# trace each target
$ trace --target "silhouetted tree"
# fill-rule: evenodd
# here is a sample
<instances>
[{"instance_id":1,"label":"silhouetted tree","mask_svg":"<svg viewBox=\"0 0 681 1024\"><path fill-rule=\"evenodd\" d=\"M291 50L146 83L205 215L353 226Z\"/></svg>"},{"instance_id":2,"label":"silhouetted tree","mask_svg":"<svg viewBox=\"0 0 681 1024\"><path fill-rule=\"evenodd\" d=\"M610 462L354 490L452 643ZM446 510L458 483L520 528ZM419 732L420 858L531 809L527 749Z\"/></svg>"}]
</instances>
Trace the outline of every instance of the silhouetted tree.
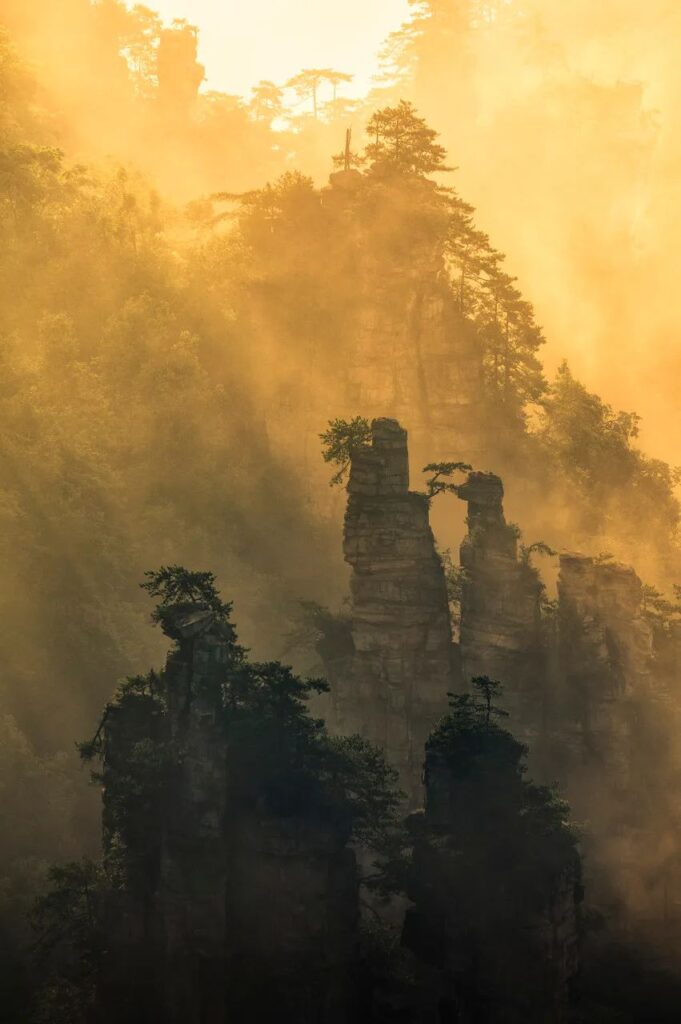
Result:
<instances>
[{"instance_id":1,"label":"silhouetted tree","mask_svg":"<svg viewBox=\"0 0 681 1024\"><path fill-rule=\"evenodd\" d=\"M441 493L457 493L458 486L447 479L455 473L461 473L466 474L472 472L472 466L462 462L442 462L427 465L421 472L434 474L426 481L427 497L432 498Z\"/></svg>"},{"instance_id":2,"label":"silhouetted tree","mask_svg":"<svg viewBox=\"0 0 681 1024\"><path fill-rule=\"evenodd\" d=\"M371 428L367 419L358 416L349 421L338 419L329 421L328 429L319 435L322 442L322 454L325 462L339 467L330 482L332 486L340 484L349 470L352 454L358 450L369 445L371 437Z\"/></svg>"},{"instance_id":3,"label":"silhouetted tree","mask_svg":"<svg viewBox=\"0 0 681 1024\"><path fill-rule=\"evenodd\" d=\"M271 125L273 121L282 116L284 111L283 90L276 84L268 80L261 80L252 90L252 96L249 106L256 120L265 122Z\"/></svg>"},{"instance_id":4,"label":"silhouetted tree","mask_svg":"<svg viewBox=\"0 0 681 1024\"><path fill-rule=\"evenodd\" d=\"M446 150L435 141L439 134L428 127L424 119L418 116L413 105L405 100L400 100L396 107L386 107L376 112L367 123L367 133L372 141L366 146L366 154L372 170L377 173L396 172L425 176L432 173L450 170L445 164Z\"/></svg>"}]
</instances>

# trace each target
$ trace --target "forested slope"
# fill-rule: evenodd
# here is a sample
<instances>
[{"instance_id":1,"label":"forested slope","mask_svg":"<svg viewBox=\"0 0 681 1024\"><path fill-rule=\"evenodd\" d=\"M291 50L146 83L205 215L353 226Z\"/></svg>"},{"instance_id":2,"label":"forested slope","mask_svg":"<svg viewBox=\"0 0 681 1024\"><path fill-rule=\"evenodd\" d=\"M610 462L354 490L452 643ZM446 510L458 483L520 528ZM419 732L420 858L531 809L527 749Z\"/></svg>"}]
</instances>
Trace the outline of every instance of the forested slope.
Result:
<instances>
[{"instance_id":1,"label":"forested slope","mask_svg":"<svg viewBox=\"0 0 681 1024\"><path fill-rule=\"evenodd\" d=\"M636 414L618 412L563 368L548 381L541 365L542 331L496 245L477 227L473 209L451 185L448 156L414 107L394 99L368 114L368 146L359 138L331 185L318 187L320 150L330 157L345 116L340 110L273 133L275 96L262 89L249 108L198 95L195 45L165 76L158 62L161 28L153 19L93 30L89 5L74 1L72 15L83 19L81 62L59 90L57 70L32 69L7 34L0 43L0 360L0 529L4 583L0 591L1 715L6 762L1 814L18 824L0 851L2 874L15 897L29 891L47 860L74 855L95 841L84 776L78 773L72 742L87 732L117 678L158 658L135 587L146 565L178 562L215 569L235 603L244 639L260 657L278 654L299 600L336 601L343 579L337 533L341 510L321 463L317 436L332 415L395 415L416 434L423 463L455 454L505 476L510 512L532 540L614 553L663 588L680 580L676 471L638 450ZM81 85L105 50L121 89L105 91L118 127L95 152L97 89L87 98ZM201 157L182 179L188 206L177 205L175 183L162 176L149 155L161 135L177 148L160 150L165 167ZM7 22L39 65L20 6L8 6ZM454 543L461 523L443 522L443 541ZM96 15L123 15L119 4L100 4ZM228 124L238 127L239 148L230 143ZM124 35L129 62L118 60Z\"/></svg>"}]
</instances>

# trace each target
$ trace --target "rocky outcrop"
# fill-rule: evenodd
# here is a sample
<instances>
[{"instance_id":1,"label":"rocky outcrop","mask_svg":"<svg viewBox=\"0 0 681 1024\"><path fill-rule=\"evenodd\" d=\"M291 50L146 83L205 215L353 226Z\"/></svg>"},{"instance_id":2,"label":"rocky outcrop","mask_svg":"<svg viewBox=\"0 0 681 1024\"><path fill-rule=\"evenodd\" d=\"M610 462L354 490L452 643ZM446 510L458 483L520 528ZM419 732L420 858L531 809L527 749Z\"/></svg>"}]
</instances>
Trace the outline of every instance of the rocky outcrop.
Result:
<instances>
[{"instance_id":1,"label":"rocky outcrop","mask_svg":"<svg viewBox=\"0 0 681 1024\"><path fill-rule=\"evenodd\" d=\"M221 1019L225 977L224 946L229 927L226 917L227 884L229 873L225 827L226 795L227 782L221 684L230 659L229 638L208 610L190 607L177 611L165 626L178 645L169 655L165 673L169 742L178 759L171 799L167 802L161 858L158 909L165 946L164 954L167 982L165 987L166 1019L175 1024Z\"/></svg>"},{"instance_id":2,"label":"rocky outcrop","mask_svg":"<svg viewBox=\"0 0 681 1024\"><path fill-rule=\"evenodd\" d=\"M122 887L111 895L107 926L110 948L99 979L96 1021L113 1024L123 1018L143 1024L221 1024L247 1013L248 1019L269 1022L293 1019L301 1024L344 1024L355 1018L358 894L356 856L348 846L349 826L344 820L292 811L275 812L263 797L251 799L247 779L230 779L229 734L225 716L224 687L232 672L239 672L232 627L206 607L187 605L165 610L161 623L174 642L163 674L148 679L150 689L123 694L107 711L104 735L104 844L107 858L122 872Z\"/></svg>"},{"instance_id":3,"label":"rocky outcrop","mask_svg":"<svg viewBox=\"0 0 681 1024\"><path fill-rule=\"evenodd\" d=\"M426 764L426 810L410 818L415 850L407 889L414 905L407 911L402 941L432 973L424 978L424 1004L435 1003L438 1012L426 1020L521 1024L561 1024L569 1019L571 989L579 970L581 881L580 860L574 845L561 824L548 825L548 816L540 830L527 825L538 806L538 791L522 782L521 747L495 729L487 735L461 735L459 750L454 743L450 757L429 745Z\"/></svg>"},{"instance_id":4,"label":"rocky outcrop","mask_svg":"<svg viewBox=\"0 0 681 1024\"><path fill-rule=\"evenodd\" d=\"M355 654L346 677L334 688L335 727L342 733L358 732L381 747L400 774L402 786L412 803L420 804L424 744L434 724L447 707L447 693L454 685L450 620L444 572L429 524L429 505L427 496L409 491L407 435L395 420L379 419L372 423L372 445L355 453L352 458L344 532L344 555L351 568L351 627Z\"/></svg>"},{"instance_id":5,"label":"rocky outcrop","mask_svg":"<svg viewBox=\"0 0 681 1024\"><path fill-rule=\"evenodd\" d=\"M468 532L461 545L460 560L464 573L461 604L460 651L463 676L467 686L475 676L487 676L502 683L504 688L503 706L510 712L512 729L531 738L537 735L543 718L546 698L543 665L540 612L541 583L536 572L518 557L518 532L506 522L503 510L503 487L501 479L492 473L474 472L458 490L458 496L468 504Z\"/></svg>"}]
</instances>

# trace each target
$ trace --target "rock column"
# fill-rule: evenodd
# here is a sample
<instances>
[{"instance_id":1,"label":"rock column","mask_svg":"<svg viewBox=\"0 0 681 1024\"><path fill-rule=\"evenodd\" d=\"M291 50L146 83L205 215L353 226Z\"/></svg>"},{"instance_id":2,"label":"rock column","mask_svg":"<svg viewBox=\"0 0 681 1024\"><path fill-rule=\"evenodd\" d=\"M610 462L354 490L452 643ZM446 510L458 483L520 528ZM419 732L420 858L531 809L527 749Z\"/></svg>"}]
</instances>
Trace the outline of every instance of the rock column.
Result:
<instances>
[{"instance_id":1,"label":"rock column","mask_svg":"<svg viewBox=\"0 0 681 1024\"><path fill-rule=\"evenodd\" d=\"M358 732L379 745L400 772L401 784L413 805L421 802L424 744L434 724L447 708L447 692L453 688L451 628L444 572L429 524L429 505L427 496L409 491L407 434L394 419L377 419L372 424L372 446L353 454L348 490L349 496L344 529L344 555L351 567L352 631L355 653L348 677L338 685L335 697L337 726L340 732Z\"/></svg>"},{"instance_id":2,"label":"rock column","mask_svg":"<svg viewBox=\"0 0 681 1024\"><path fill-rule=\"evenodd\" d=\"M475 676L487 676L502 683L504 694L501 702L511 715L510 727L514 733L533 739L540 730L545 711L545 681L543 677L540 608L541 584L537 572L518 558L518 533L506 521L503 509L503 484L499 477L491 473L475 472L458 490L458 496L468 504L468 532L461 545L460 559L464 574L461 607L460 645L463 676L466 686Z\"/></svg>"}]
</instances>

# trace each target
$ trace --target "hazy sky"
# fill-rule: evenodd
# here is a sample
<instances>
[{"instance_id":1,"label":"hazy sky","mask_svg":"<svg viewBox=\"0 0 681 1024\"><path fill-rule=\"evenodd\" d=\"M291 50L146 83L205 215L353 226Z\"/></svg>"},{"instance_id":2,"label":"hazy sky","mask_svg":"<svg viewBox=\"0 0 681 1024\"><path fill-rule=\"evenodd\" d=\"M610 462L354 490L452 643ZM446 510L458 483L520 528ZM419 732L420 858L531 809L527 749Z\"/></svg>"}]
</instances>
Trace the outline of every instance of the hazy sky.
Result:
<instances>
[{"instance_id":1,"label":"hazy sky","mask_svg":"<svg viewBox=\"0 0 681 1024\"><path fill-rule=\"evenodd\" d=\"M409 0L257 0L150 0L148 6L159 11L165 19L184 18L200 27L200 58L207 68L207 87L244 94L260 79L267 78L281 83L304 67L329 66L356 75L356 80L348 93L364 91L376 66L376 53L388 33L406 19Z\"/></svg>"}]
</instances>

